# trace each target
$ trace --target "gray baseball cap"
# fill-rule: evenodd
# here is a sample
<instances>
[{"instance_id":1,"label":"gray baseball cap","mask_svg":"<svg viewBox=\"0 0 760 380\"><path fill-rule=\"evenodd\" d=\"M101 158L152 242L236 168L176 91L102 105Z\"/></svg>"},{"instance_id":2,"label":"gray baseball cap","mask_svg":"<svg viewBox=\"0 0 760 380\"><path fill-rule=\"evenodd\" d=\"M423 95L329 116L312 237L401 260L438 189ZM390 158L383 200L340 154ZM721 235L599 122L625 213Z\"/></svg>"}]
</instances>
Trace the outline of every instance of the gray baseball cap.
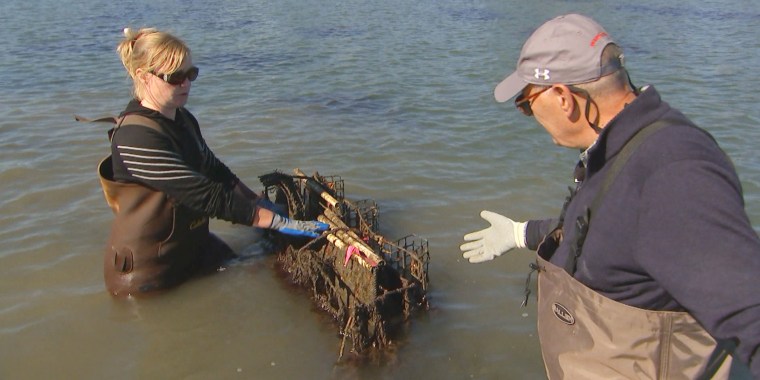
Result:
<instances>
[{"instance_id":1,"label":"gray baseball cap","mask_svg":"<svg viewBox=\"0 0 760 380\"><path fill-rule=\"evenodd\" d=\"M562 84L570 85L591 82L620 69L619 65L601 67L601 54L607 45L614 42L603 27L589 17L578 14L566 14L549 20L536 29L523 46L517 64L517 69L496 86L493 94L498 102L505 102L519 93L529 84L543 85Z\"/></svg>"}]
</instances>

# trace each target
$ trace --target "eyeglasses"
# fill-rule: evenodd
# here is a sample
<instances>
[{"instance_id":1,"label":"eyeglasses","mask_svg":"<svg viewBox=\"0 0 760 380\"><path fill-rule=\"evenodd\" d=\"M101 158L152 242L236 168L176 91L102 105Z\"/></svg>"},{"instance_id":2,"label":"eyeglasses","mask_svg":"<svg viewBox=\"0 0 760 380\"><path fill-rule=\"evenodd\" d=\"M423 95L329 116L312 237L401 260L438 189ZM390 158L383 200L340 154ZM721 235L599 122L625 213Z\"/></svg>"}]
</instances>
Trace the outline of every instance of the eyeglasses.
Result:
<instances>
[{"instance_id":1,"label":"eyeglasses","mask_svg":"<svg viewBox=\"0 0 760 380\"><path fill-rule=\"evenodd\" d=\"M518 110L528 117L533 115L532 107L531 109L532 101L535 99L541 94L546 91L552 87L546 87L541 90L526 97L522 94L515 99L515 105Z\"/></svg>"},{"instance_id":2,"label":"eyeglasses","mask_svg":"<svg viewBox=\"0 0 760 380\"><path fill-rule=\"evenodd\" d=\"M187 78L191 82L198 78L199 72L199 68L194 66L185 71L176 71L170 74L159 74L152 72L151 73L164 81L169 84L174 85L182 85Z\"/></svg>"}]
</instances>

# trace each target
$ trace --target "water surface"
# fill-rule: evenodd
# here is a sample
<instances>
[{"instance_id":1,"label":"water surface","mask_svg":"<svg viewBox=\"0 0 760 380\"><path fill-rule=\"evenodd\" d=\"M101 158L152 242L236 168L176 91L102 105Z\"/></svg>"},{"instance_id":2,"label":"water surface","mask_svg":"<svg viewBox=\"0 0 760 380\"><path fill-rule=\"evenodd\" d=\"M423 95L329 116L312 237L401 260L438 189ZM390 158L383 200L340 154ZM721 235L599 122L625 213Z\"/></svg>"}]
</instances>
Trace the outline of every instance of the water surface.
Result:
<instances>
[{"instance_id":1,"label":"water surface","mask_svg":"<svg viewBox=\"0 0 760 380\"><path fill-rule=\"evenodd\" d=\"M96 1L6 0L0 8L0 189L0 379L76 378L81 379L263 379L344 378L539 379L545 377L536 335L533 303L520 309L530 253L515 252L486 264L472 265L461 259L458 247L465 233L485 227L477 214L485 208L519 219L553 216L559 209L578 153L553 146L547 134L534 121L492 99L493 86L513 68L523 41L543 20L571 11L586 13L600 21L624 48L634 83L655 85L664 98L713 134L733 160L743 183L748 214L756 230L760 225L760 157L754 149L760 133L754 71L760 64L756 3L748 0L659 2L543 1L528 4L518 1L261 1ZM273 258L256 250L257 234L248 228L215 221L212 229L250 259L216 275L187 284L159 298L127 302L113 300L104 292L101 255L111 219L94 171L99 160L110 152L104 126L73 122L73 113L94 116L118 113L129 99L129 83L115 51L123 27L154 26L174 32L187 41L201 70L188 106L201 122L205 138L217 155L253 188L260 188L256 176L275 170L300 169L344 178L348 199L373 199L379 204L381 233L394 239L413 232L430 240L431 311L414 319L387 355L377 360L337 360L340 338L332 321L313 307L306 294L295 290L275 275Z\"/></svg>"}]
</instances>

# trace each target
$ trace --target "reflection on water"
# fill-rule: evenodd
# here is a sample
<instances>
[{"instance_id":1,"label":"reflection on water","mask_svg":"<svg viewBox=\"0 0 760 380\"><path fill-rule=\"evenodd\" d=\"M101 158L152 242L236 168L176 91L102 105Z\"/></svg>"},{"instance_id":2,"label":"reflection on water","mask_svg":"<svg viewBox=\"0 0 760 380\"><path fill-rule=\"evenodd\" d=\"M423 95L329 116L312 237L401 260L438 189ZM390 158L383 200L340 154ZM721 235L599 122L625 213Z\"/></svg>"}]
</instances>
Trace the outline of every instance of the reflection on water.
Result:
<instances>
[{"instance_id":1,"label":"reflection on water","mask_svg":"<svg viewBox=\"0 0 760 380\"><path fill-rule=\"evenodd\" d=\"M522 250L485 264L471 265L461 259L458 247L465 233L482 227L479 211L487 208L521 220L558 213L578 153L555 147L536 122L493 100L492 88L514 65L522 42L539 23L559 13L582 12L598 18L624 47L634 83L654 83L665 98L711 132L734 161L743 183L748 214L755 226L760 226L760 159L750 142L760 139L759 114L751 83L733 61L750 68L758 65L755 21L760 13L746 8L746 1L686 1L675 5L652 1L608 5L593 1L549 1L527 7L518 1L319 2L315 1L245 2L222 0L177 4L124 2L103 3L6 0L0 18L3 42L0 46L0 182L2 187L0 231L0 378L222 378L356 378L531 379L544 377L535 331L535 308L519 308L531 254ZM193 84L189 107L199 119L209 146L250 186L259 189L258 174L295 168L343 177L348 199L374 199L380 207L380 232L392 239L413 232L430 240L430 310L412 321L386 356L337 360L340 341L336 324L313 306L307 295L283 281L274 268L274 260L253 230L213 220L212 229L246 257L213 276L198 279L157 298L115 301L104 293L101 254L112 218L95 176L96 164L109 150L104 127L74 122L72 115L98 116L117 113L129 99L129 84L114 49L124 27L156 26L175 32L189 43L202 74Z\"/></svg>"}]
</instances>

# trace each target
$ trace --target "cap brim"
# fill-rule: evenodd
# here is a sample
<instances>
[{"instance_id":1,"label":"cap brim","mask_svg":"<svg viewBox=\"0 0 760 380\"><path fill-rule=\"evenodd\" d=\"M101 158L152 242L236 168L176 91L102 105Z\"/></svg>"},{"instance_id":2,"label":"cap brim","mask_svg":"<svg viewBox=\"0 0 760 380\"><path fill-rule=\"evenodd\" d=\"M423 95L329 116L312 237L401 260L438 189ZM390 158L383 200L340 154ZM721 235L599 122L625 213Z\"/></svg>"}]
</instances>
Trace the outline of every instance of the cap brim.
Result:
<instances>
[{"instance_id":1,"label":"cap brim","mask_svg":"<svg viewBox=\"0 0 760 380\"><path fill-rule=\"evenodd\" d=\"M497 102L503 102L507 101L512 98L523 90L529 83L526 82L518 76L517 72L513 72L512 74L507 77L501 82L497 85L494 91L494 96Z\"/></svg>"}]
</instances>

